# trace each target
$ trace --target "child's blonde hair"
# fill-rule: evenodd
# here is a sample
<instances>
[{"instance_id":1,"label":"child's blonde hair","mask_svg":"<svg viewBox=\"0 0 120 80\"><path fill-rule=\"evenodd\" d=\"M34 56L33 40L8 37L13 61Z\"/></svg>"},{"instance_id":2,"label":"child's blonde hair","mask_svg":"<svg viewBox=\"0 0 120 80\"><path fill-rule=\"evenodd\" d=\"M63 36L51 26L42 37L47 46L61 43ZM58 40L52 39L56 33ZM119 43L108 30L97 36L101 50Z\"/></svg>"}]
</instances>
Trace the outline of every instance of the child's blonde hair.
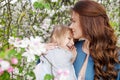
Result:
<instances>
[{"instance_id":1,"label":"child's blonde hair","mask_svg":"<svg viewBox=\"0 0 120 80\"><path fill-rule=\"evenodd\" d=\"M65 36L69 34L70 35L72 35L72 31L68 26L62 25L56 25L54 28L52 33L51 36L50 42L54 42L58 44L58 45L62 44L62 43L64 40Z\"/></svg>"}]
</instances>

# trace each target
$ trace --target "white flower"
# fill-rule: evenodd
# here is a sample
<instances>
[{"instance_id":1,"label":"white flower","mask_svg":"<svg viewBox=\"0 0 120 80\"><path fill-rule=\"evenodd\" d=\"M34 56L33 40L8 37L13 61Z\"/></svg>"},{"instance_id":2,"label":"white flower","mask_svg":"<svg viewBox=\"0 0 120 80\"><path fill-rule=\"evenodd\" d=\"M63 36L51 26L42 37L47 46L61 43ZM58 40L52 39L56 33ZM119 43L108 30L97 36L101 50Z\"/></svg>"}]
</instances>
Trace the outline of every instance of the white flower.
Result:
<instances>
[{"instance_id":1,"label":"white flower","mask_svg":"<svg viewBox=\"0 0 120 80\"><path fill-rule=\"evenodd\" d=\"M43 23L48 24L50 24L51 20L50 18L45 18L43 21Z\"/></svg>"},{"instance_id":2,"label":"white flower","mask_svg":"<svg viewBox=\"0 0 120 80\"><path fill-rule=\"evenodd\" d=\"M1 6L5 5L7 2L8 1L2 1L0 2Z\"/></svg>"},{"instance_id":3,"label":"white flower","mask_svg":"<svg viewBox=\"0 0 120 80\"><path fill-rule=\"evenodd\" d=\"M44 31L48 30L49 27L51 22L51 19L47 17L47 18L44 19L41 25L42 28L46 30ZM49 12L49 14L50 14L50 13Z\"/></svg>"},{"instance_id":4,"label":"white flower","mask_svg":"<svg viewBox=\"0 0 120 80\"><path fill-rule=\"evenodd\" d=\"M17 79L17 76L16 75L12 75L13 79Z\"/></svg>"},{"instance_id":5,"label":"white flower","mask_svg":"<svg viewBox=\"0 0 120 80\"><path fill-rule=\"evenodd\" d=\"M28 51L31 53L39 56L47 50L44 48L44 44L40 43L39 43L35 45L31 43L29 47L28 46Z\"/></svg>"},{"instance_id":6,"label":"white flower","mask_svg":"<svg viewBox=\"0 0 120 80\"><path fill-rule=\"evenodd\" d=\"M44 31L48 30L49 26L50 26L51 20L50 18L45 18L43 21L42 25L40 26L44 29L46 30Z\"/></svg>"},{"instance_id":7,"label":"white flower","mask_svg":"<svg viewBox=\"0 0 120 80\"><path fill-rule=\"evenodd\" d=\"M27 79L30 80L34 80L32 79L34 78L29 75L27 75Z\"/></svg>"},{"instance_id":8,"label":"white flower","mask_svg":"<svg viewBox=\"0 0 120 80\"><path fill-rule=\"evenodd\" d=\"M17 47L15 50L18 52L16 53L20 53L21 49L22 48Z\"/></svg>"},{"instance_id":9,"label":"white flower","mask_svg":"<svg viewBox=\"0 0 120 80\"><path fill-rule=\"evenodd\" d=\"M20 38L15 38L15 43L13 45L16 47L20 47L22 43L22 40L18 39Z\"/></svg>"},{"instance_id":10,"label":"white flower","mask_svg":"<svg viewBox=\"0 0 120 80\"><path fill-rule=\"evenodd\" d=\"M23 38L25 39L21 40L18 38L10 37L8 41L10 44L14 45L14 47L19 47L23 48L27 47L29 42L30 42L28 38Z\"/></svg>"},{"instance_id":11,"label":"white flower","mask_svg":"<svg viewBox=\"0 0 120 80\"><path fill-rule=\"evenodd\" d=\"M7 61L3 61L5 60L1 61L0 60L0 65L2 70L6 70L10 67L10 63Z\"/></svg>"},{"instance_id":12,"label":"white flower","mask_svg":"<svg viewBox=\"0 0 120 80\"><path fill-rule=\"evenodd\" d=\"M21 44L19 45L21 48L25 48L30 44L30 40L28 38L24 38L21 42Z\"/></svg>"},{"instance_id":13,"label":"white flower","mask_svg":"<svg viewBox=\"0 0 120 80\"><path fill-rule=\"evenodd\" d=\"M35 25L34 24L33 28L38 31L39 31L39 28Z\"/></svg>"},{"instance_id":14,"label":"white flower","mask_svg":"<svg viewBox=\"0 0 120 80\"><path fill-rule=\"evenodd\" d=\"M4 26L0 25L0 29L1 28Z\"/></svg>"},{"instance_id":15,"label":"white flower","mask_svg":"<svg viewBox=\"0 0 120 80\"><path fill-rule=\"evenodd\" d=\"M26 48L26 51L30 53L35 55L39 55L40 57L41 53L42 53L46 51L46 50L43 43L40 43L43 41L42 38L38 37L32 38L34 37L30 37L30 43L28 48Z\"/></svg>"},{"instance_id":16,"label":"white flower","mask_svg":"<svg viewBox=\"0 0 120 80\"><path fill-rule=\"evenodd\" d=\"M32 4L35 4L33 3L39 0L31 0Z\"/></svg>"},{"instance_id":17,"label":"white flower","mask_svg":"<svg viewBox=\"0 0 120 80\"><path fill-rule=\"evenodd\" d=\"M14 37L10 37L8 41L10 44L14 44L15 42L15 38Z\"/></svg>"},{"instance_id":18,"label":"white flower","mask_svg":"<svg viewBox=\"0 0 120 80\"><path fill-rule=\"evenodd\" d=\"M44 23L40 26L44 29L45 29L44 33L47 29L48 31L48 29L50 25L51 24L45 23Z\"/></svg>"},{"instance_id":19,"label":"white flower","mask_svg":"<svg viewBox=\"0 0 120 80\"><path fill-rule=\"evenodd\" d=\"M62 5L62 8L61 6L60 11L65 11L66 10L66 6Z\"/></svg>"},{"instance_id":20,"label":"white flower","mask_svg":"<svg viewBox=\"0 0 120 80\"><path fill-rule=\"evenodd\" d=\"M58 2L58 0L51 0L51 2Z\"/></svg>"},{"instance_id":21,"label":"white flower","mask_svg":"<svg viewBox=\"0 0 120 80\"><path fill-rule=\"evenodd\" d=\"M40 37L36 36L35 39L32 35L30 38L30 43L35 43L35 45L38 43L42 42L44 40Z\"/></svg>"},{"instance_id":22,"label":"white flower","mask_svg":"<svg viewBox=\"0 0 120 80\"><path fill-rule=\"evenodd\" d=\"M25 50L25 52L21 55L24 56L27 58L27 62L31 62L35 60L35 55L38 55L39 56L46 51L45 44L41 42L43 42L43 39L40 37L36 36L35 39L32 35L30 38L31 39L25 38L21 40L18 38L16 38L10 37L9 42L10 43L14 45L14 47L16 47L18 49L24 48Z\"/></svg>"},{"instance_id":23,"label":"white flower","mask_svg":"<svg viewBox=\"0 0 120 80\"><path fill-rule=\"evenodd\" d=\"M21 55L24 56L27 58L27 62L31 62L35 60L35 55L32 54L28 52L25 52Z\"/></svg>"},{"instance_id":24,"label":"white flower","mask_svg":"<svg viewBox=\"0 0 120 80\"><path fill-rule=\"evenodd\" d=\"M0 43L0 47L2 47L2 43Z\"/></svg>"},{"instance_id":25,"label":"white flower","mask_svg":"<svg viewBox=\"0 0 120 80\"><path fill-rule=\"evenodd\" d=\"M16 66L13 71L13 74L17 74L15 75L19 74L19 70Z\"/></svg>"},{"instance_id":26,"label":"white flower","mask_svg":"<svg viewBox=\"0 0 120 80\"><path fill-rule=\"evenodd\" d=\"M47 15L48 13L51 18L55 13L55 11L53 10L47 10Z\"/></svg>"},{"instance_id":27,"label":"white flower","mask_svg":"<svg viewBox=\"0 0 120 80\"><path fill-rule=\"evenodd\" d=\"M22 44L22 40L21 40L18 38L10 37L8 41L8 42L16 47L18 47Z\"/></svg>"},{"instance_id":28,"label":"white flower","mask_svg":"<svg viewBox=\"0 0 120 80\"><path fill-rule=\"evenodd\" d=\"M16 0L11 0L10 3L13 4L18 1Z\"/></svg>"},{"instance_id":29,"label":"white flower","mask_svg":"<svg viewBox=\"0 0 120 80\"><path fill-rule=\"evenodd\" d=\"M27 62L31 62L35 60L35 55L30 53L31 52L25 52L21 55L27 58Z\"/></svg>"}]
</instances>

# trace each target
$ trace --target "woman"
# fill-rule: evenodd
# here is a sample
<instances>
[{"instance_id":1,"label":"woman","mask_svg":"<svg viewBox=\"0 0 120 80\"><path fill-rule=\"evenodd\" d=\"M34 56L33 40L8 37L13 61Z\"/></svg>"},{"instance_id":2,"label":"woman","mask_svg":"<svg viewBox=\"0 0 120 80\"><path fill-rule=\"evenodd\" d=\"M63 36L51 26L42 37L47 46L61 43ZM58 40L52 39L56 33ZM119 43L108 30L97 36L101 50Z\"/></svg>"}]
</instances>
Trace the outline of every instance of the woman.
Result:
<instances>
[{"instance_id":1,"label":"woman","mask_svg":"<svg viewBox=\"0 0 120 80\"><path fill-rule=\"evenodd\" d=\"M116 45L117 39L115 35L114 36L114 31L109 23L109 20L104 7L96 2L92 1L84 0L86 1L78 1L74 6L72 9L72 16L71 18L72 22L70 26L73 32L73 38L77 40L75 44L75 45L77 49L77 56L75 61L74 64L75 71L78 78L78 80L120 80L120 55L119 57L120 52L117 47ZM80 40L80 39L84 39L85 40Z\"/></svg>"}]
</instances>

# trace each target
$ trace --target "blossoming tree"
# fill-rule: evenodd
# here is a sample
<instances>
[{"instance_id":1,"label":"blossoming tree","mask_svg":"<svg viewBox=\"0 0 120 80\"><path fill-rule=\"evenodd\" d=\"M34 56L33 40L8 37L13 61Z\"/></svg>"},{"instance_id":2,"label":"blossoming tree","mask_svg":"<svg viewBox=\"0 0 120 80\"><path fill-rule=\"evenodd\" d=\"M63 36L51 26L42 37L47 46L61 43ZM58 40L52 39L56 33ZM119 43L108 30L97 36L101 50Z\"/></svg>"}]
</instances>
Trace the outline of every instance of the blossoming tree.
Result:
<instances>
[{"instance_id":1,"label":"blossoming tree","mask_svg":"<svg viewBox=\"0 0 120 80\"><path fill-rule=\"evenodd\" d=\"M7 80L11 79L16 80L35 80L35 77L33 71L35 65L37 60L41 54L41 53L45 51L43 42L46 42L48 39L50 35L53 28L53 25L58 24L65 24L69 25L70 23L69 18L70 20L70 9L77 0L1 0L0 3L0 80ZM94 0L97 1L103 4L107 9L111 22L111 24L114 28L119 38L120 35L120 28L119 22L120 22L118 18L119 16L119 0ZM60 71L62 70L58 71L58 75L62 76L61 79L62 80L66 78L62 75L68 75L68 71ZM47 79L51 79L52 77L51 75L47 75L46 77L45 75L45 80ZM120 42L120 39L117 40ZM111 7L112 5L112 9Z\"/></svg>"}]
</instances>

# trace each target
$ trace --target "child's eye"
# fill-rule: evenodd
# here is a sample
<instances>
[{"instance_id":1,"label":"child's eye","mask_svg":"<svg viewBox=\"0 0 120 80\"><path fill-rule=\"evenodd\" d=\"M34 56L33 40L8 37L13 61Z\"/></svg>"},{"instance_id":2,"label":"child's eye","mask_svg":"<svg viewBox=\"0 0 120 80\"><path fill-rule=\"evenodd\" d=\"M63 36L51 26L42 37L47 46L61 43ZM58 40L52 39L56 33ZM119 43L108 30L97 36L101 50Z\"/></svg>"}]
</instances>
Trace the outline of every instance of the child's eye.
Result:
<instances>
[{"instance_id":1,"label":"child's eye","mask_svg":"<svg viewBox=\"0 0 120 80\"><path fill-rule=\"evenodd\" d=\"M74 20L71 22L76 22Z\"/></svg>"},{"instance_id":2,"label":"child's eye","mask_svg":"<svg viewBox=\"0 0 120 80\"><path fill-rule=\"evenodd\" d=\"M71 40L71 38L67 38L70 40Z\"/></svg>"}]
</instances>

